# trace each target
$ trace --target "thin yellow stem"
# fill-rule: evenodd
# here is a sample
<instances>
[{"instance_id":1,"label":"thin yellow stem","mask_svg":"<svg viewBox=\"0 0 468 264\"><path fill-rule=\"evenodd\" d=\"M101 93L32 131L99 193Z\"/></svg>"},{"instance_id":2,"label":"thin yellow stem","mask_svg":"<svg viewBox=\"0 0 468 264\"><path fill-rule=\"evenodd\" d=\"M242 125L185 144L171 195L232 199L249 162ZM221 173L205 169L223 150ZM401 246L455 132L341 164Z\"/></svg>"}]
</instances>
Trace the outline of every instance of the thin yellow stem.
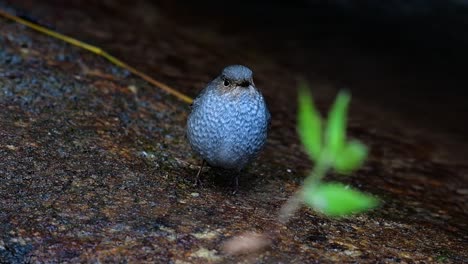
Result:
<instances>
[{"instance_id":1,"label":"thin yellow stem","mask_svg":"<svg viewBox=\"0 0 468 264\"><path fill-rule=\"evenodd\" d=\"M14 21L20 24L22 24L32 29L52 37L89 51L103 57L112 63L118 66L127 70L133 74L141 78L151 84L175 96L181 100L187 103L192 103L193 99L190 97L163 83L132 67L120 60L106 52L100 48L86 43L81 41L57 32L51 30L26 20L10 14L0 9L0 15L6 18Z\"/></svg>"}]
</instances>

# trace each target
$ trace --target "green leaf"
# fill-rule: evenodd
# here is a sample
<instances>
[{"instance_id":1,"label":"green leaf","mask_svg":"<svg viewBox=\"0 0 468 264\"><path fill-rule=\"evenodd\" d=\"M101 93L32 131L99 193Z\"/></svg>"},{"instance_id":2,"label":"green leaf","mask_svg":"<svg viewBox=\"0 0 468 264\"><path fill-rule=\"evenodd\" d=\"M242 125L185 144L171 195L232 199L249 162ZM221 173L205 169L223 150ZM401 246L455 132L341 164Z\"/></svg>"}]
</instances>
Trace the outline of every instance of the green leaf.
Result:
<instances>
[{"instance_id":1,"label":"green leaf","mask_svg":"<svg viewBox=\"0 0 468 264\"><path fill-rule=\"evenodd\" d=\"M349 141L346 145L336 156L333 163L333 167L337 172L346 174L351 172L357 169L362 165L364 161L367 156L368 151L366 146L361 143L357 141Z\"/></svg>"},{"instance_id":2,"label":"green leaf","mask_svg":"<svg viewBox=\"0 0 468 264\"><path fill-rule=\"evenodd\" d=\"M345 145L346 135L347 109L350 99L350 95L346 92L341 91L338 95L329 113L327 123L326 133L325 137L326 141L325 144L325 148L327 148L327 152L333 160L338 153Z\"/></svg>"},{"instance_id":3,"label":"green leaf","mask_svg":"<svg viewBox=\"0 0 468 264\"><path fill-rule=\"evenodd\" d=\"M316 109L313 103L311 94L306 83L301 83L299 89L298 123L298 132L301 140L307 152L312 159L317 160L321 152L322 146L322 124L321 118L319 113Z\"/></svg>"},{"instance_id":4,"label":"green leaf","mask_svg":"<svg viewBox=\"0 0 468 264\"><path fill-rule=\"evenodd\" d=\"M306 188L304 194L304 199L306 203L316 210L326 215L333 217L339 217L361 212L375 207L378 205L378 201L373 197L353 189L349 188L344 185L337 183L324 183L314 188Z\"/></svg>"}]
</instances>

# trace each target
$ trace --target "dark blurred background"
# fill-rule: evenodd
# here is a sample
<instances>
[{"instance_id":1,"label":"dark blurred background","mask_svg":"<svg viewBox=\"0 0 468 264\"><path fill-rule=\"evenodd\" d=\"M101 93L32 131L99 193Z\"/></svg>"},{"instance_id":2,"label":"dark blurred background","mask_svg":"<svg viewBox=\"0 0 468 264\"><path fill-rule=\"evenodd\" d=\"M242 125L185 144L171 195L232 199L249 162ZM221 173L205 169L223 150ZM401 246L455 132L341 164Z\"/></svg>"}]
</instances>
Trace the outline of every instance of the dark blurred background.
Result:
<instances>
[{"instance_id":1,"label":"dark blurred background","mask_svg":"<svg viewBox=\"0 0 468 264\"><path fill-rule=\"evenodd\" d=\"M383 1L361 0L308 0L268 1L264 0L227 2L206 0L202 1L166 1L163 6L168 7L174 14L184 18L187 23L200 23L217 28L227 34L251 35L253 39L262 39L261 43L256 44L262 49L267 50L286 65L307 75L315 75L332 82L338 86L347 87L360 96L394 111L429 129L445 132L456 137L462 137L468 142L468 131L466 123L468 116L467 90L468 84L468 1L464 0L435 1L431 0L393 0Z\"/></svg>"},{"instance_id":2,"label":"dark blurred background","mask_svg":"<svg viewBox=\"0 0 468 264\"><path fill-rule=\"evenodd\" d=\"M464 98L458 97L466 94L465 90L468 53L468 1L458 0L439 1L403 0L374 1L368 0L341 0L239 1L226 3L218 1L205 0L201 1L168 1L162 6L169 7L173 14L184 18L187 23L199 23L213 26L229 34L235 34L261 36L264 41L258 45L265 49L280 54L292 64L302 64L305 72L312 71L347 84L358 90L365 89L366 93L381 96L386 93L393 94L403 97L410 96L413 103L417 104L419 100L432 100L439 106L452 107L455 102L465 106ZM403 82L396 85L381 83L380 74L390 75L395 74ZM447 105L439 105L442 101L448 99ZM361 81L367 84L359 87ZM376 85L368 85L375 81Z\"/></svg>"}]
</instances>

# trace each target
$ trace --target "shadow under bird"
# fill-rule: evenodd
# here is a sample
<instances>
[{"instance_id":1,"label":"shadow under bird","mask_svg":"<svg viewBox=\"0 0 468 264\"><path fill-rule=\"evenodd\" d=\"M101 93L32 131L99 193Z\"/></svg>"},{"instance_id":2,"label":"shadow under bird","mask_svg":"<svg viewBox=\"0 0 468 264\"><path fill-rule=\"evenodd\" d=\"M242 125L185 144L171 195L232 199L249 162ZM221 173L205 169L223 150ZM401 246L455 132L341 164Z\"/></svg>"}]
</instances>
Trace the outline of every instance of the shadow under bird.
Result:
<instances>
[{"instance_id":1,"label":"shadow under bird","mask_svg":"<svg viewBox=\"0 0 468 264\"><path fill-rule=\"evenodd\" d=\"M238 189L238 179L240 172L258 153L265 143L270 120L270 115L261 92L254 86L252 70L241 65L232 65L223 69L222 73L207 85L193 102L192 109L187 122L187 138L194 152L204 160L197 174L196 181L198 185L201 171L205 162L214 167L233 170L236 172L235 181L235 188Z\"/></svg>"}]
</instances>

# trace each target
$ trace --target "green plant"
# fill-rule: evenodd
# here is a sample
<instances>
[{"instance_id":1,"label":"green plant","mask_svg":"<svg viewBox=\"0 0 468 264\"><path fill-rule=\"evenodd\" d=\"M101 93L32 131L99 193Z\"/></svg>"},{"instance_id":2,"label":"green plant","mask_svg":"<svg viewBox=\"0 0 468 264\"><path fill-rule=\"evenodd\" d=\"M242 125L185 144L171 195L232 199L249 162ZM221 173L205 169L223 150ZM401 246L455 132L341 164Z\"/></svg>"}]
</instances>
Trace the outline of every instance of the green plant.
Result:
<instances>
[{"instance_id":1,"label":"green plant","mask_svg":"<svg viewBox=\"0 0 468 264\"><path fill-rule=\"evenodd\" d=\"M354 140L348 141L346 135L347 111L350 100L350 95L342 90L338 95L329 112L327 120L323 120L313 103L312 96L306 83L302 83L299 88L298 131L301 140L307 153L314 162L314 169L304 181L304 185L298 192L282 209L279 217L284 223L297 208L300 203L304 202L315 210L332 217L338 217L361 212L378 206L378 199L339 183L328 183L321 181L327 172L332 169L342 175L348 174L361 167L368 153L367 147L358 141Z\"/></svg>"},{"instance_id":2,"label":"green plant","mask_svg":"<svg viewBox=\"0 0 468 264\"><path fill-rule=\"evenodd\" d=\"M341 91L338 95L330 111L324 129L322 119L319 113L314 106L307 84L302 83L300 87L299 94L298 131L302 142L311 159L315 161L314 169L304 182L304 186L302 192L302 197L305 202L314 209L330 216L342 216L367 210L377 206L377 200L373 197L338 183L323 183L322 179L330 168L341 174L345 175L361 167L367 155L367 147L358 141L354 140L348 141L346 137L347 110L350 100L350 95L346 92Z\"/></svg>"}]
</instances>

